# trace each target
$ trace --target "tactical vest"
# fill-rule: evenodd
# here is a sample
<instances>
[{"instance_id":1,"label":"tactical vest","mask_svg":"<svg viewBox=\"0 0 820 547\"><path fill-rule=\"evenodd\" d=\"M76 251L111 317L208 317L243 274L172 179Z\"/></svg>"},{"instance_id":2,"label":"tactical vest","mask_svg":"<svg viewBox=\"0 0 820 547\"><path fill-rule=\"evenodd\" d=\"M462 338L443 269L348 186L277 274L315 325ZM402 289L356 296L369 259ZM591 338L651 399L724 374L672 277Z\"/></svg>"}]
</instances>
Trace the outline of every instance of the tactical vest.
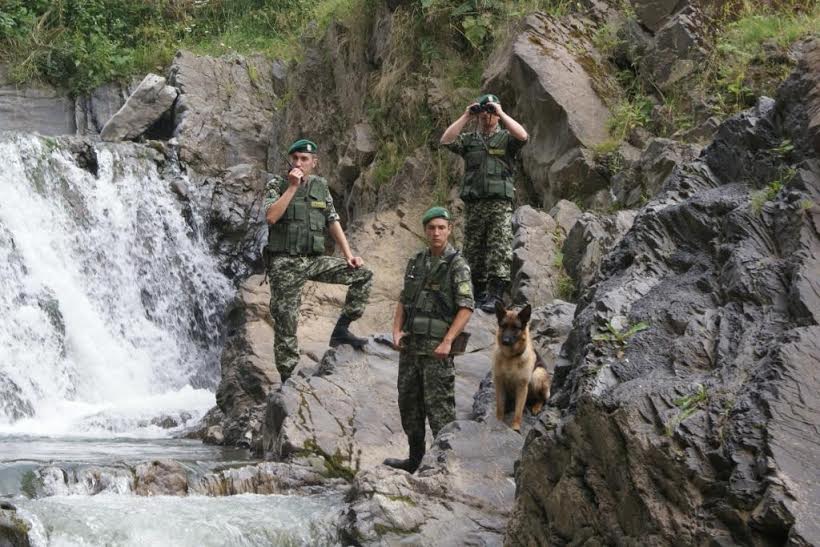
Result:
<instances>
[{"instance_id":1,"label":"tactical vest","mask_svg":"<svg viewBox=\"0 0 820 547\"><path fill-rule=\"evenodd\" d=\"M328 189L324 179L310 175L308 183L299 187L281 218L275 224L269 225L268 242L268 252L275 254L304 255L312 255L323 254L325 250L325 235L326 221L325 212L327 205ZM280 184L280 193L284 193L288 183L285 178Z\"/></svg>"},{"instance_id":2,"label":"tactical vest","mask_svg":"<svg viewBox=\"0 0 820 547\"><path fill-rule=\"evenodd\" d=\"M507 157L506 146L510 136L505 130L499 130L489 137L486 142L482 138L478 132L471 133L466 140L463 156L465 160L465 173L460 197L465 201L494 198L499 199L513 200L515 195L512 168Z\"/></svg>"},{"instance_id":3,"label":"tactical vest","mask_svg":"<svg viewBox=\"0 0 820 547\"><path fill-rule=\"evenodd\" d=\"M412 260L405 275L404 286L404 293L408 301L404 302L405 320L402 330L407 333L441 340L447 332L457 312L451 275L452 266L459 252L455 251L440 260L432 271L428 272L424 262L429 253L423 250Z\"/></svg>"}]
</instances>

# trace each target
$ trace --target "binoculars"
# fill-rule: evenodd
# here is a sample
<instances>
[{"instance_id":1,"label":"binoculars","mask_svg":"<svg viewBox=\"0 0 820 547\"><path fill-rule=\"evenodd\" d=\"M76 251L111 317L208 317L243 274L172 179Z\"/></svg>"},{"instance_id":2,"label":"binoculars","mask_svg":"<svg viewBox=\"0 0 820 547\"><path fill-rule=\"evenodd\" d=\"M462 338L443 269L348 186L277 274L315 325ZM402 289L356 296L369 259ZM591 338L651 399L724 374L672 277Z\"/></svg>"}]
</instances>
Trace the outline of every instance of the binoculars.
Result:
<instances>
[{"instance_id":1,"label":"binoculars","mask_svg":"<svg viewBox=\"0 0 820 547\"><path fill-rule=\"evenodd\" d=\"M496 114L496 110L494 104L489 102L482 105L474 105L470 106L470 112L474 114L478 114L482 112L486 112L490 114Z\"/></svg>"}]
</instances>

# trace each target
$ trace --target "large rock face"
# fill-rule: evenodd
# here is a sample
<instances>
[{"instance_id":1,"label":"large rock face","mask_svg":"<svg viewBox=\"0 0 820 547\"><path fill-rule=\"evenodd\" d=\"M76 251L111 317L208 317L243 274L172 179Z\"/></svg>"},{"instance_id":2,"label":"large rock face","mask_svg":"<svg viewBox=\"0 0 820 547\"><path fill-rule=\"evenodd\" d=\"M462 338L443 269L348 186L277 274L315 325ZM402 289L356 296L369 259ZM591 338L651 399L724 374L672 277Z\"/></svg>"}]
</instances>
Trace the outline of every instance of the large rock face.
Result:
<instances>
[{"instance_id":1,"label":"large rock face","mask_svg":"<svg viewBox=\"0 0 820 547\"><path fill-rule=\"evenodd\" d=\"M66 95L53 88L45 86L29 86L21 87L14 84L8 80L6 67L0 64L0 130L27 132L34 132L49 136L75 134L75 123L74 102Z\"/></svg>"},{"instance_id":2,"label":"large rock face","mask_svg":"<svg viewBox=\"0 0 820 547\"><path fill-rule=\"evenodd\" d=\"M546 207L550 207L561 198L579 194L578 185L589 186L580 189L586 195L601 189L605 179L595 180L584 157L585 149L609 139L606 124L610 114L601 97L611 86L590 41L586 36L590 32L585 20L573 18L562 21L543 15L533 15L526 18L522 26L494 55L484 73L484 88L498 94L507 111L527 128L531 140L520 152L525 173L533 182ZM550 169L563 156L561 168Z\"/></svg>"},{"instance_id":3,"label":"large rock face","mask_svg":"<svg viewBox=\"0 0 820 547\"><path fill-rule=\"evenodd\" d=\"M399 417L396 387L398 368L398 352L372 339L364 351L357 351L346 345L327 352L313 375L304 378L297 374L269 398L264 427L264 451L275 459L284 459L298 453L311 452L324 457L331 466L354 470L371 468L378 465L387 457L406 456L407 445ZM479 313L470 324L469 330L474 333L468 346L468 353L456 359L456 395L457 417L466 418L470 415L474 391L489 368L487 349L494 343L489 333L492 327L490 315Z\"/></svg>"},{"instance_id":4,"label":"large rock face","mask_svg":"<svg viewBox=\"0 0 820 547\"><path fill-rule=\"evenodd\" d=\"M781 96L799 100L761 101L758 107L726 122L700 158L678 170L665 182L663 192L640 212L631 230L602 263L597 284L585 295L558 364L552 401L565 412L558 425L544 422L529 435L517 474L517 504L505 538L510 545L555 544L584 541L590 544L680 544L811 545L820 542L817 436L820 380L816 372L820 359L819 301L820 239L817 202L820 197L820 170L814 149L804 141L811 122L805 63L781 90ZM769 193L765 185L789 172L791 179L783 190ZM785 155L777 149L785 138L795 142L795 151Z\"/></svg>"},{"instance_id":5,"label":"large rock face","mask_svg":"<svg viewBox=\"0 0 820 547\"><path fill-rule=\"evenodd\" d=\"M224 169L240 164L249 164L262 169L266 168L274 117L273 65L261 57L230 57L212 58L181 51L176 55L170 70L169 84L179 89L179 97L174 109L175 125L174 135L180 142L180 159L193 167L198 173L217 174Z\"/></svg>"},{"instance_id":6,"label":"large rock face","mask_svg":"<svg viewBox=\"0 0 820 547\"><path fill-rule=\"evenodd\" d=\"M221 360L222 378L216 396L218 405L225 415L221 428L223 436L222 442L233 445L242 444L250 446L255 434L260 429L263 406L270 391L279 381L273 358L273 330L269 309L270 292L262 283L263 275L251 277L243 283L236 298L227 311L225 324L227 337Z\"/></svg>"},{"instance_id":7,"label":"large rock face","mask_svg":"<svg viewBox=\"0 0 820 547\"><path fill-rule=\"evenodd\" d=\"M448 546L477 545L501 545L505 525L514 496L513 469L523 441L521 436L497 421L485 424L468 421L456 421L443 428L415 476L381 467L362 473L356 477L343 512L342 529L344 539L351 543L371 545L391 545L402 544Z\"/></svg>"}]
</instances>

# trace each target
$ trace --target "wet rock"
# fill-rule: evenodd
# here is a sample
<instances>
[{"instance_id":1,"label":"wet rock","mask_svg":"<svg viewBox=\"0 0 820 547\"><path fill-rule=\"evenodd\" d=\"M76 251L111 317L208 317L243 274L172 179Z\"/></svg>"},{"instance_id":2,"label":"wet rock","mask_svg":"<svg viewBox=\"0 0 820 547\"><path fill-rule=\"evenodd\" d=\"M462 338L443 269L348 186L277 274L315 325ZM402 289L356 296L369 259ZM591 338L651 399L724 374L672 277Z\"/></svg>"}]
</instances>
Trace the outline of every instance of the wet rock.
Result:
<instances>
[{"instance_id":1,"label":"wet rock","mask_svg":"<svg viewBox=\"0 0 820 547\"><path fill-rule=\"evenodd\" d=\"M581 216L567 236L563 246L563 264L567 274L575 281L577 290L582 290L594 282L600 265L606 253L614 247L631 227L636 213L632 211L620 211L613 215L597 215L593 213L585 213Z\"/></svg>"},{"instance_id":2,"label":"wet rock","mask_svg":"<svg viewBox=\"0 0 820 547\"><path fill-rule=\"evenodd\" d=\"M187 494L189 489L187 471L179 462L172 460L156 460L137 464L134 470L135 481L134 494L144 496L169 495L181 496Z\"/></svg>"},{"instance_id":3,"label":"wet rock","mask_svg":"<svg viewBox=\"0 0 820 547\"><path fill-rule=\"evenodd\" d=\"M273 329L269 309L269 288L260 284L263 276L253 276L240 286L238 295L226 311L225 325L227 338L221 358L222 378L216 396L218 405L226 417L220 429L224 432L224 442L231 444L241 442L249 444L258 434L265 402L270 391L279 384L279 377L274 365L273 348Z\"/></svg>"},{"instance_id":4,"label":"wet rock","mask_svg":"<svg viewBox=\"0 0 820 547\"><path fill-rule=\"evenodd\" d=\"M521 151L524 173L533 181L537 193L547 208L571 194L573 184L567 176L583 170L583 161L576 170L574 159L584 155L583 149L605 141L610 137L605 126L610 114L602 99L613 88L587 35L589 31L585 20L574 17L559 20L543 15L533 15L526 18L518 29L511 33L511 38L495 51L484 74L484 88L497 94L511 115L524 124L530 134L530 141ZM600 188L597 179L591 178L587 183L594 189ZM563 168L552 167L564 155Z\"/></svg>"},{"instance_id":5,"label":"wet rock","mask_svg":"<svg viewBox=\"0 0 820 547\"><path fill-rule=\"evenodd\" d=\"M47 466L36 469L23 480L23 492L31 498L38 498L65 495L95 495L101 493L124 494L131 493L134 489L134 476L133 471L130 467L123 465L112 465L106 466L61 464Z\"/></svg>"},{"instance_id":6,"label":"wet rock","mask_svg":"<svg viewBox=\"0 0 820 547\"><path fill-rule=\"evenodd\" d=\"M153 125L175 102L178 92L174 87L166 84L166 79L155 74L148 74L129 97L123 106L105 124L100 133L101 140L109 141L132 140L141 135Z\"/></svg>"},{"instance_id":7,"label":"wet rock","mask_svg":"<svg viewBox=\"0 0 820 547\"><path fill-rule=\"evenodd\" d=\"M180 145L179 156L182 161L194 167L197 172L206 175L217 175L224 170L240 164L248 164L263 170L267 165L274 113L273 70L271 63L260 56L247 57L232 55L215 58L195 55L186 51L179 51L170 68L169 83L179 89L179 97L174 107L175 128L174 135ZM278 163L276 169L282 169Z\"/></svg>"},{"instance_id":8,"label":"wet rock","mask_svg":"<svg viewBox=\"0 0 820 547\"><path fill-rule=\"evenodd\" d=\"M3 507L0 511L0 546L5 547L29 547L30 543L28 533L31 527L27 522L18 516L14 507L8 504L11 507Z\"/></svg>"},{"instance_id":9,"label":"wet rock","mask_svg":"<svg viewBox=\"0 0 820 547\"><path fill-rule=\"evenodd\" d=\"M267 226L264 216L264 188L271 175L250 164L238 164L227 169L218 177L213 179L208 186L213 188L207 208L208 212L208 232L211 246L220 259L222 270L233 279L244 278L252 272L262 270L261 249L267 240Z\"/></svg>"},{"instance_id":10,"label":"wet rock","mask_svg":"<svg viewBox=\"0 0 820 547\"><path fill-rule=\"evenodd\" d=\"M223 428L221 425L212 425L207 428L202 438L204 444L221 445L225 444L225 438ZM240 436L232 440L235 443L245 441L244 436Z\"/></svg>"},{"instance_id":11,"label":"wet rock","mask_svg":"<svg viewBox=\"0 0 820 547\"><path fill-rule=\"evenodd\" d=\"M65 135L75 134L74 106L73 102L68 96L49 86L33 85L21 86L10 81L5 64L0 66L0 126L4 130L22 132L33 132L48 136Z\"/></svg>"},{"instance_id":12,"label":"wet rock","mask_svg":"<svg viewBox=\"0 0 820 547\"><path fill-rule=\"evenodd\" d=\"M588 544L674 543L777 544L810 545L820 541L820 528L813 513L820 501L814 470L820 465L816 445L818 377L812 372L820 362L817 277L820 236L816 227L816 208L798 206L817 203L820 187L815 149L806 143L808 93L793 102L765 102L725 122L701 157L678 168L668 177L660 194L639 212L630 231L602 262L597 283L581 299L575 322L557 363L551 402L563 411L558 423L537 425L527 438L516 475L517 503L504 540L509 544L553 544L583 537ZM756 207L751 199L772 175L794 168L794 182ZM788 155L776 151L785 138L796 144ZM796 74L783 88L785 95L806 76Z\"/></svg>"},{"instance_id":13,"label":"wet rock","mask_svg":"<svg viewBox=\"0 0 820 547\"><path fill-rule=\"evenodd\" d=\"M246 494L270 495L275 494L300 494L325 493L329 488L346 484L342 479L328 478L325 467L318 467L278 462L264 462L259 464L224 470L207 474L199 479L190 491L211 496L224 496Z\"/></svg>"},{"instance_id":14,"label":"wet rock","mask_svg":"<svg viewBox=\"0 0 820 547\"><path fill-rule=\"evenodd\" d=\"M192 439L203 439L206 435L209 428L215 425L220 425L224 419L224 415L217 405L208 411L205 415L200 418L198 422L184 429L182 432L177 434L178 437Z\"/></svg>"},{"instance_id":15,"label":"wet rock","mask_svg":"<svg viewBox=\"0 0 820 547\"><path fill-rule=\"evenodd\" d=\"M528 302L535 308L552 301L556 290L556 233L557 225L551 216L544 212L536 210L529 206L524 206L517 209L513 216L513 229L514 233L511 296L513 303L520 305Z\"/></svg>"}]
</instances>

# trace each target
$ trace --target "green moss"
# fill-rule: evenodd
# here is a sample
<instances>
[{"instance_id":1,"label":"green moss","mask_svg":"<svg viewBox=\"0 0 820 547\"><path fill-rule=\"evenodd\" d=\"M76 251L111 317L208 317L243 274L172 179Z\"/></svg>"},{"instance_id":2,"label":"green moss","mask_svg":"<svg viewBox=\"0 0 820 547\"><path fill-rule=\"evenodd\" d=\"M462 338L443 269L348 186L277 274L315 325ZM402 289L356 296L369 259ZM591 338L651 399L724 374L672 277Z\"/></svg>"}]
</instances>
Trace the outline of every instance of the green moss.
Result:
<instances>
[{"instance_id":1,"label":"green moss","mask_svg":"<svg viewBox=\"0 0 820 547\"><path fill-rule=\"evenodd\" d=\"M352 482L359 470L358 458L354 467L350 466L350 458L345 456L337 449L332 455L323 450L315 439L310 439L305 441L299 455L303 456L312 455L317 455L322 457L324 461L325 471L324 476L328 478L341 478L349 482Z\"/></svg>"},{"instance_id":2,"label":"green moss","mask_svg":"<svg viewBox=\"0 0 820 547\"><path fill-rule=\"evenodd\" d=\"M408 504L415 507L417 504L413 499L408 496L402 495L388 495L386 496L389 500Z\"/></svg>"}]
</instances>

